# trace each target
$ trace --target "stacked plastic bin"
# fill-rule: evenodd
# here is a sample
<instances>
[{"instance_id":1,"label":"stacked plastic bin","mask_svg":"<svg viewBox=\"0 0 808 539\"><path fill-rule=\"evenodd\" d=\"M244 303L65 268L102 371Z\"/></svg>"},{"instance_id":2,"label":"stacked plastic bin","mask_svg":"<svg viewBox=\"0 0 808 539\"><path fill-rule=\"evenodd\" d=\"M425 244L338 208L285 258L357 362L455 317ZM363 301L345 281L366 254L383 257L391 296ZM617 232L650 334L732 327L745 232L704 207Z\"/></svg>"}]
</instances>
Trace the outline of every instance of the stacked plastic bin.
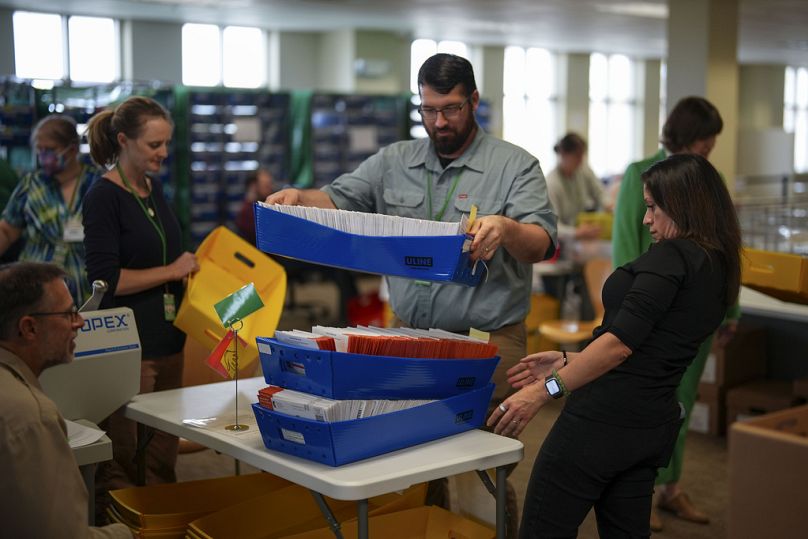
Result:
<instances>
[{"instance_id":1,"label":"stacked plastic bin","mask_svg":"<svg viewBox=\"0 0 808 539\"><path fill-rule=\"evenodd\" d=\"M359 419L329 423L286 415L253 403L253 408L266 447L333 466L345 464L465 431L481 426L494 386L489 381L500 358L476 359L411 358L378 356L308 349L282 343L270 338L258 337L257 342L264 377L268 384L334 399L437 399L431 403L396 412Z\"/></svg>"},{"instance_id":2,"label":"stacked plastic bin","mask_svg":"<svg viewBox=\"0 0 808 539\"><path fill-rule=\"evenodd\" d=\"M333 399L435 399L431 403L400 411L365 418L329 423L285 415L255 403L253 407L264 443L269 448L334 466L345 464L482 426L493 388L490 380L499 358L476 359L388 357L310 349L259 337L257 343L263 373L268 384ZM378 237L354 235L283 213L261 205L256 205L257 246L263 251L332 266L374 273L454 283L458 286L478 284L481 274L474 271L462 246L465 236Z\"/></svg>"}]
</instances>

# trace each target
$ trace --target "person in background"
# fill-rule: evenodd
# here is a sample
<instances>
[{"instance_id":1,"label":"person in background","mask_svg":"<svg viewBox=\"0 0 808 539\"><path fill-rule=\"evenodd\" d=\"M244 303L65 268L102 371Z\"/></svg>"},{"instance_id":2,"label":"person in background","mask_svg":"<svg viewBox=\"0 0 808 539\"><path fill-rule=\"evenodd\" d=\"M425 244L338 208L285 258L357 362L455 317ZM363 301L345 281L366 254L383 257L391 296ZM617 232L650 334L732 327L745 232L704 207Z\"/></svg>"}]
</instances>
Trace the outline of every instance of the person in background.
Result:
<instances>
[{"instance_id":1,"label":"person in background","mask_svg":"<svg viewBox=\"0 0 808 539\"><path fill-rule=\"evenodd\" d=\"M741 235L735 208L723 180L711 164L699 155L681 154L664 159L643 172L644 223L656 243L640 257L615 269L603 287L605 313L602 325L593 332L594 340L579 353L542 352L525 357L510 373L510 382L519 390L488 418L498 434L516 435L548 401L567 396L563 410L542 445L526 493L520 537L575 537L582 521L594 505L600 537L647 537L656 470L668 462L685 415L677 396L677 386L701 343L720 325L729 306L737 301L740 285Z\"/></svg>"},{"instance_id":2,"label":"person in background","mask_svg":"<svg viewBox=\"0 0 808 539\"><path fill-rule=\"evenodd\" d=\"M493 404L500 402L509 392L506 370L526 354L526 329L524 321L529 310L533 263L552 257L556 243L556 219L549 202L545 181L538 161L522 149L488 135L478 125L474 115L480 100L471 63L459 56L439 53L426 60L419 70L420 113L429 138L399 142L387 146L360 164L355 171L341 176L320 190L284 189L270 196L269 203L335 208L441 221L457 222L470 213L472 205L478 206L478 216L472 227L471 259L487 263L487 278L475 288L393 277L388 277L390 303L396 318L392 324L423 328L436 328L467 334L470 327L489 332L491 342L498 344L501 360L492 380L496 383ZM516 518L515 497L511 489L510 516ZM436 489L433 503L446 506Z\"/></svg>"},{"instance_id":3,"label":"person in background","mask_svg":"<svg viewBox=\"0 0 808 539\"><path fill-rule=\"evenodd\" d=\"M708 158L723 127L723 121L716 107L704 98L691 96L681 99L671 111L662 129L662 148L653 156L629 165L623 177L618 195L612 232L613 263L616 268L634 260L647 251L652 242L652 237L648 230L639 224L646 209L642 193L641 175L646 169L670 155L683 154L693 154ZM712 345L713 336L709 335L701 344L695 357L685 373L677 390L677 398L683 405L686 414L670 462L660 470L657 479L657 505L683 519L704 524L709 523L709 517L695 506L679 485L683 467L685 441L689 425L690 414L696 399L699 381ZM735 332L740 312L739 304L733 303L729 308L724 322L718 331L719 342L724 345ZM658 532L663 528L659 514L652 508L651 519L651 529Z\"/></svg>"},{"instance_id":4,"label":"person in background","mask_svg":"<svg viewBox=\"0 0 808 539\"><path fill-rule=\"evenodd\" d=\"M6 159L0 158L0 207L5 208L11 196L11 194L18 184L19 179L15 171ZM21 249L23 241L19 239L10 246L0 255L0 263L12 262L18 259Z\"/></svg>"},{"instance_id":5,"label":"person in background","mask_svg":"<svg viewBox=\"0 0 808 539\"><path fill-rule=\"evenodd\" d=\"M131 538L132 534L124 524L115 524L100 528L88 526L88 493L67 439L66 425L54 402L44 394L38 378L45 369L72 361L77 333L84 323L65 284L66 273L56 265L33 262L17 262L0 266L0 410L0 475L3 479L3 487L0 491L0 518L4 537L56 537Z\"/></svg>"},{"instance_id":6,"label":"person in background","mask_svg":"<svg viewBox=\"0 0 808 539\"><path fill-rule=\"evenodd\" d=\"M252 244L256 245L256 236L254 214L254 203L257 201L264 201L273 193L273 177L270 171L265 168L259 168L249 174L246 180L246 192L244 202L239 212L236 217L235 224L239 235Z\"/></svg>"},{"instance_id":7,"label":"person in background","mask_svg":"<svg viewBox=\"0 0 808 539\"><path fill-rule=\"evenodd\" d=\"M558 235L561 242L565 239L594 239L599 237L601 232L600 227L592 223L583 223L576 226L576 221L579 214L586 211L596 211L603 208L604 191L601 183L585 161L587 146L586 141L580 136L574 133L567 133L553 148L558 157L558 164L547 176L547 189L556 214L558 218Z\"/></svg>"},{"instance_id":8,"label":"person in background","mask_svg":"<svg viewBox=\"0 0 808 539\"><path fill-rule=\"evenodd\" d=\"M134 311L142 348L140 392L144 393L181 387L185 334L172 324L184 291L184 280L199 268L195 255L181 250L181 233L177 219L165 199L161 183L156 177L167 154L174 126L169 114L157 101L134 95L115 107L99 112L89 120L88 137L92 159L109 170L86 195L84 219L87 271L89 278L107 281L109 288L102 301L101 308L128 307ZM97 474L97 513L103 512L109 501L105 495L107 490L134 486L136 478L135 464L136 426L120 409L101 424L113 442L114 461L101 464ZM174 482L178 441L176 437L157 431L146 451L146 478L148 483Z\"/></svg>"},{"instance_id":9,"label":"person in background","mask_svg":"<svg viewBox=\"0 0 808 539\"><path fill-rule=\"evenodd\" d=\"M77 305L81 305L92 292L86 275L85 266L84 232L82 226L83 198L101 173L96 167L85 165L79 161L79 146L80 140L75 121L69 116L54 114L45 117L37 123L32 132L31 143L37 158L38 168L22 178L12 193L0 220L0 254L4 253L18 238L23 237L24 244L18 260L27 261L52 262L64 268L67 273L67 285Z\"/></svg>"}]
</instances>

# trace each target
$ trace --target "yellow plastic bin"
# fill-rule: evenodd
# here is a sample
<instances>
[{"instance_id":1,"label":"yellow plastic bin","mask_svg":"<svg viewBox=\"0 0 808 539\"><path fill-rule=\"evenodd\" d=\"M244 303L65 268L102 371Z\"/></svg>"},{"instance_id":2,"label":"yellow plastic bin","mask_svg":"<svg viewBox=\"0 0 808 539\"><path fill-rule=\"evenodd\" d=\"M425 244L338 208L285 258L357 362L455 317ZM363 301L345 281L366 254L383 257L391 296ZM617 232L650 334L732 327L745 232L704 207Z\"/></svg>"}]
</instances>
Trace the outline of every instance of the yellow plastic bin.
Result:
<instances>
[{"instance_id":1,"label":"yellow plastic bin","mask_svg":"<svg viewBox=\"0 0 808 539\"><path fill-rule=\"evenodd\" d=\"M218 227L209 234L198 248L196 253L201 269L189 279L188 288L174 324L205 347L211 350L218 344L226 332L214 308L214 304L249 283L253 283L264 304L263 308L244 319L239 335L246 343L246 347L239 350L239 371L250 369L258 356L255 340L257 336L273 336L280 318L286 296L286 274L282 266L225 227Z\"/></svg>"},{"instance_id":2,"label":"yellow plastic bin","mask_svg":"<svg viewBox=\"0 0 808 539\"><path fill-rule=\"evenodd\" d=\"M577 215L576 222L577 225L586 224L592 224L600 227L600 239L607 240L611 240L613 221L613 214L606 212L582 212Z\"/></svg>"},{"instance_id":3,"label":"yellow plastic bin","mask_svg":"<svg viewBox=\"0 0 808 539\"><path fill-rule=\"evenodd\" d=\"M797 255L752 249L745 249L741 256L742 268L742 283L750 287L783 300L801 303L808 303L808 258Z\"/></svg>"},{"instance_id":4,"label":"yellow plastic bin","mask_svg":"<svg viewBox=\"0 0 808 539\"><path fill-rule=\"evenodd\" d=\"M120 489L111 491L113 515L117 514L120 521L138 531L148 530L152 533L169 533L179 527L185 527L190 522L203 516L241 502L290 486L290 482L265 472L245 475L203 480Z\"/></svg>"},{"instance_id":5,"label":"yellow plastic bin","mask_svg":"<svg viewBox=\"0 0 808 539\"><path fill-rule=\"evenodd\" d=\"M373 517L369 518L369 536L390 539L492 539L497 535L494 530L436 506L427 506ZM321 529L290 536L290 539L333 539L333 532L328 528ZM345 537L358 537L357 520L353 520L342 525L342 532Z\"/></svg>"},{"instance_id":6,"label":"yellow plastic bin","mask_svg":"<svg viewBox=\"0 0 808 539\"><path fill-rule=\"evenodd\" d=\"M297 485L293 485L227 508L194 521L188 525L188 535L204 539L219 539L233 537L241 539L265 539L285 537L290 535L325 527L327 523L309 490ZM377 515L423 506L426 494L426 483L409 488L401 494L393 493L369 498L370 516ZM356 518L357 504L352 501L335 500L325 497L326 501L340 523Z\"/></svg>"}]
</instances>

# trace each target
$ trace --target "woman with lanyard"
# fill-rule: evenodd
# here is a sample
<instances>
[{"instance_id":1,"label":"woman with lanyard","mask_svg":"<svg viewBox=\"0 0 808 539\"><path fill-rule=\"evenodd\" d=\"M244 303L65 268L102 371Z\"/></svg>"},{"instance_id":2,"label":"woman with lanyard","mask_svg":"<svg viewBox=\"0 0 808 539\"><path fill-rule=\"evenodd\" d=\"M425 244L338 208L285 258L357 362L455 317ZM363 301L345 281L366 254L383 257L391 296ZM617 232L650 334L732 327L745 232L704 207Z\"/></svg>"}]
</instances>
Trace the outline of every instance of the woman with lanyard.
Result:
<instances>
[{"instance_id":1,"label":"woman with lanyard","mask_svg":"<svg viewBox=\"0 0 808 539\"><path fill-rule=\"evenodd\" d=\"M141 393L180 387L182 379L184 334L172 324L183 293L183 280L199 268L194 254L181 251L181 236L178 221L165 200L160 181L155 179L167 154L174 126L167 111L154 100L144 97L130 97L113 109L99 112L89 122L87 135L93 160L109 170L86 195L84 215L88 278L107 280L109 288L101 304L102 308L126 306L134 311L142 348ZM101 424L112 440L114 460L100 466L97 473L96 515L101 516L109 502L106 491L135 485L134 460L136 439L134 422L125 419L121 408ZM174 469L178 444L177 438L158 431L146 449L146 483L176 482Z\"/></svg>"},{"instance_id":2,"label":"woman with lanyard","mask_svg":"<svg viewBox=\"0 0 808 539\"><path fill-rule=\"evenodd\" d=\"M39 168L23 177L14 190L0 219L0 256L21 236L25 242L18 259L26 261L52 262L64 268L68 275L66 282L76 305L81 305L91 293L85 270L84 235L82 225L82 203L85 194L101 173L96 167L83 165L79 160L79 138L75 120L67 116L54 114L45 117L34 127L31 137L31 144L37 157Z\"/></svg>"}]
</instances>

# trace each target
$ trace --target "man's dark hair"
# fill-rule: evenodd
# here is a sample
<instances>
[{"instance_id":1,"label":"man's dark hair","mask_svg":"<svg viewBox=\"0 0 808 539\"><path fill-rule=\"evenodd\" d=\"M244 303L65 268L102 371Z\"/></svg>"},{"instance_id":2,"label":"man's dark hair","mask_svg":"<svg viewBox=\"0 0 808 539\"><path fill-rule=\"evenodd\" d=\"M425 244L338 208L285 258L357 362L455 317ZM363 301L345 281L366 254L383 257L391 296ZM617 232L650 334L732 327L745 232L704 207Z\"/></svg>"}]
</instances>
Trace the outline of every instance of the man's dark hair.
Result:
<instances>
[{"instance_id":1,"label":"man's dark hair","mask_svg":"<svg viewBox=\"0 0 808 539\"><path fill-rule=\"evenodd\" d=\"M718 171L704 158L699 155L686 153L673 155L656 163L642 173L642 180L654 201L675 223L681 238L691 239L709 252L718 252L725 260L727 277L725 295L727 307L736 301L740 285L740 254L742 246L741 232L734 204L727 188Z\"/></svg>"},{"instance_id":2,"label":"man's dark hair","mask_svg":"<svg viewBox=\"0 0 808 539\"><path fill-rule=\"evenodd\" d=\"M714 105L702 97L690 96L682 99L676 104L670 113L662 129L662 144L670 153L678 153L686 149L697 141L704 140L719 134L723 128L723 122L719 112Z\"/></svg>"},{"instance_id":3,"label":"man's dark hair","mask_svg":"<svg viewBox=\"0 0 808 539\"><path fill-rule=\"evenodd\" d=\"M587 148L587 143L580 135L570 132L560 139L560 140L554 147L554 153L559 154L563 153L567 154L571 153L586 152Z\"/></svg>"},{"instance_id":4,"label":"man's dark hair","mask_svg":"<svg viewBox=\"0 0 808 539\"><path fill-rule=\"evenodd\" d=\"M0 266L0 339L7 340L15 336L17 331L17 323L21 317L40 308L44 298L44 285L58 278L64 278L66 274L63 269L56 265L48 263L30 262L15 262Z\"/></svg>"},{"instance_id":5,"label":"man's dark hair","mask_svg":"<svg viewBox=\"0 0 808 539\"><path fill-rule=\"evenodd\" d=\"M466 96L470 97L477 88L471 63L466 59L456 55L444 53L438 53L427 59L419 70L418 79L419 94L421 86L426 85L443 95L450 93L455 86L462 85Z\"/></svg>"}]
</instances>

